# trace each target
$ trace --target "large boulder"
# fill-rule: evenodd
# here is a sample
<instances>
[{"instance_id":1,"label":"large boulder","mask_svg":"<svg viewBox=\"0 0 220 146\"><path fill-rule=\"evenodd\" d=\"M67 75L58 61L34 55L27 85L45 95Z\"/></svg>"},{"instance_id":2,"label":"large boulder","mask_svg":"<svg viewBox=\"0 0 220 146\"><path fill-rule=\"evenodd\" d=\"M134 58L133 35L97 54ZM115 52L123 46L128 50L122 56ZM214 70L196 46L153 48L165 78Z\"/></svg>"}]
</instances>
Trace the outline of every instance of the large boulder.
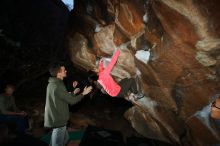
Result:
<instances>
[{"instance_id":1,"label":"large boulder","mask_svg":"<svg viewBox=\"0 0 220 146\"><path fill-rule=\"evenodd\" d=\"M142 1L138 0L134 1L123 0L103 1L93 0L92 4L86 1L81 2L81 4L76 5L76 9L73 13L72 22L75 27L74 23L87 23L83 25L94 26L85 28L86 27L69 28L72 30L69 36L69 42L70 56L74 64L86 70L90 70L96 67L96 62L95 57L111 57L115 49L119 48L121 52L117 63L112 71L112 75L117 81L127 77L135 77L140 88L146 97L138 101L133 101L134 106L126 112L125 117L130 121L132 126L141 134L146 137L154 138L175 144L180 144L184 135L186 134L186 127L193 129L197 128L193 124L187 126L186 122L189 117L208 104L209 98L217 92L220 86L218 73L219 59L219 31L215 31L220 27L219 22L220 14L218 10L219 1L215 0L210 2L204 1L183 0L183 1L168 0ZM197 140L191 145L199 145L208 140L198 136L199 132L192 132L193 136ZM138 51L142 51L143 58L137 56ZM77 22L73 21L77 16ZM199 121L194 120L195 124ZM78 18L79 14L82 19ZM78 7L82 5L85 7Z\"/></svg>"}]
</instances>

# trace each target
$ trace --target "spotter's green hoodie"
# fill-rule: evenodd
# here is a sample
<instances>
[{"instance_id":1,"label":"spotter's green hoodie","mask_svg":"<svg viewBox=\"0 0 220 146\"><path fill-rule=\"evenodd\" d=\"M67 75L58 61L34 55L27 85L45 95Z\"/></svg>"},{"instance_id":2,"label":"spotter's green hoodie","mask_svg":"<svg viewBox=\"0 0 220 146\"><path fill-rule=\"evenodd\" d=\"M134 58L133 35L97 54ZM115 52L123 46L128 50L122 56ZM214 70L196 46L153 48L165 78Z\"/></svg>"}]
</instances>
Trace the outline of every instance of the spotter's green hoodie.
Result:
<instances>
[{"instance_id":1,"label":"spotter's green hoodie","mask_svg":"<svg viewBox=\"0 0 220 146\"><path fill-rule=\"evenodd\" d=\"M47 127L53 128L56 127L61 127L66 125L68 120L69 120L69 109L68 104L70 104L72 105L80 101L83 97L83 95L82 94L75 96L74 94L68 93L62 80L59 79L55 77L50 77L48 81L49 82L47 88L46 101L44 119L44 126Z\"/></svg>"}]
</instances>

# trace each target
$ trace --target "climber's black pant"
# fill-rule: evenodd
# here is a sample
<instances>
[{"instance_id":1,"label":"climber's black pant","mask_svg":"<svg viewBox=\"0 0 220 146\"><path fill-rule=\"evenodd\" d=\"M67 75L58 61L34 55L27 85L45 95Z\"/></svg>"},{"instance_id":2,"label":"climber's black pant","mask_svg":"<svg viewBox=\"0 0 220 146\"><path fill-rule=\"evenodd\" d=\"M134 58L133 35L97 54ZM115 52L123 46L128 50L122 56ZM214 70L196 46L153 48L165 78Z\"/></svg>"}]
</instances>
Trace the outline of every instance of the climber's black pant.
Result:
<instances>
[{"instance_id":1,"label":"climber's black pant","mask_svg":"<svg viewBox=\"0 0 220 146\"><path fill-rule=\"evenodd\" d=\"M134 78L127 78L123 79L118 83L121 88L121 90L117 96L118 97L125 97L127 95L128 91L133 92L131 93L137 94L138 92L136 83Z\"/></svg>"}]
</instances>

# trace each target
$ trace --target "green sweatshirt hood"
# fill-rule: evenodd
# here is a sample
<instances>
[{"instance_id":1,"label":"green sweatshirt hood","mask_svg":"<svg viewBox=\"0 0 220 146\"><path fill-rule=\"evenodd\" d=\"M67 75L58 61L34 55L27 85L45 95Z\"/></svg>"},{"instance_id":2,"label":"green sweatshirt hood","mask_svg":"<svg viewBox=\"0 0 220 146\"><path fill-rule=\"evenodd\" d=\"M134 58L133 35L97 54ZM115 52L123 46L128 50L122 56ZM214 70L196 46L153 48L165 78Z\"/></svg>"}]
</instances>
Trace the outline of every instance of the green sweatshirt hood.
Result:
<instances>
[{"instance_id":1,"label":"green sweatshirt hood","mask_svg":"<svg viewBox=\"0 0 220 146\"><path fill-rule=\"evenodd\" d=\"M57 82L61 82L63 81L55 77L50 77L48 80L49 83Z\"/></svg>"}]
</instances>

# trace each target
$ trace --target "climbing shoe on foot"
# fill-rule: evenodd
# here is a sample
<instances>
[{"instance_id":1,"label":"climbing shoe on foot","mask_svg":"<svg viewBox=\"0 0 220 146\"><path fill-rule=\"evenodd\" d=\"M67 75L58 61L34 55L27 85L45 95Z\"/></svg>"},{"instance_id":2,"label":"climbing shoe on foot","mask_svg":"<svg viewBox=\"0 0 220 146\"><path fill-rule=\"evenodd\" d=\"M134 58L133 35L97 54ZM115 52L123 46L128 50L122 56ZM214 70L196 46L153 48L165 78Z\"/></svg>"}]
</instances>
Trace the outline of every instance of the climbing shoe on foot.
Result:
<instances>
[{"instance_id":1,"label":"climbing shoe on foot","mask_svg":"<svg viewBox=\"0 0 220 146\"><path fill-rule=\"evenodd\" d=\"M138 94L134 94L134 100L138 100L144 97L144 94L140 93L136 93Z\"/></svg>"}]
</instances>

